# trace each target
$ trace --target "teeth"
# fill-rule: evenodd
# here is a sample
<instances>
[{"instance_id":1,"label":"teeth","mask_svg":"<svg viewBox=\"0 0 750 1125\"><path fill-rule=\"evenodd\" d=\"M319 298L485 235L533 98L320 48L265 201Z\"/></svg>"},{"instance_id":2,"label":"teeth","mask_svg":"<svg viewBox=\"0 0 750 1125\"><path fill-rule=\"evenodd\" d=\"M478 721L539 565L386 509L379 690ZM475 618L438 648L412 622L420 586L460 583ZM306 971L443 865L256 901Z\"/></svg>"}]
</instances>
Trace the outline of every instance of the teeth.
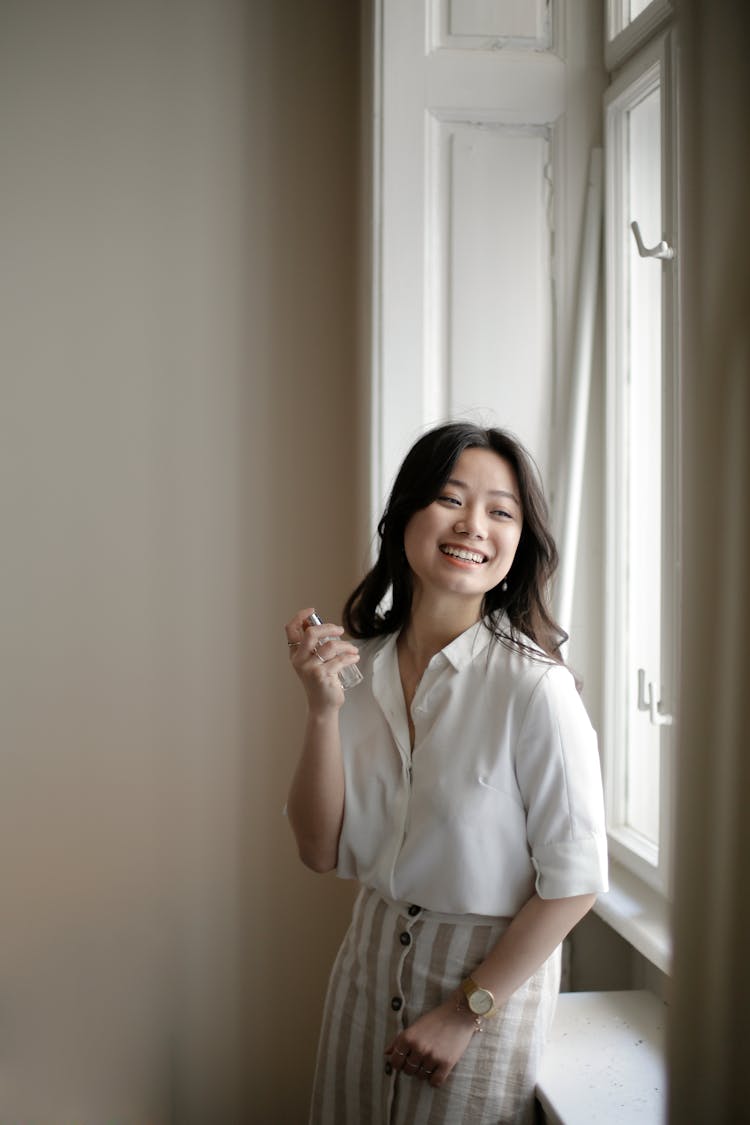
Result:
<instances>
[{"instance_id":1,"label":"teeth","mask_svg":"<svg viewBox=\"0 0 750 1125\"><path fill-rule=\"evenodd\" d=\"M441 551L448 555L467 561L480 564L485 562L485 558L483 555L470 551L449 546L442 546Z\"/></svg>"}]
</instances>

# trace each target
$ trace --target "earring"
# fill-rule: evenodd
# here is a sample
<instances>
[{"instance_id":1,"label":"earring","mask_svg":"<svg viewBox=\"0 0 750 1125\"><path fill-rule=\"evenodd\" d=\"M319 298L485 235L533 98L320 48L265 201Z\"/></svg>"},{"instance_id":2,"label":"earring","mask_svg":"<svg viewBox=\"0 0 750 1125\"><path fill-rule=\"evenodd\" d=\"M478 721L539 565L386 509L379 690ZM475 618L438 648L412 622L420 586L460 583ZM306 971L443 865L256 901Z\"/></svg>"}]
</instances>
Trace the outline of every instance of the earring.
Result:
<instances>
[{"instance_id":1,"label":"earring","mask_svg":"<svg viewBox=\"0 0 750 1125\"><path fill-rule=\"evenodd\" d=\"M501 583L500 586L501 590L503 593L507 592L508 586L507 580L504 579Z\"/></svg>"}]
</instances>

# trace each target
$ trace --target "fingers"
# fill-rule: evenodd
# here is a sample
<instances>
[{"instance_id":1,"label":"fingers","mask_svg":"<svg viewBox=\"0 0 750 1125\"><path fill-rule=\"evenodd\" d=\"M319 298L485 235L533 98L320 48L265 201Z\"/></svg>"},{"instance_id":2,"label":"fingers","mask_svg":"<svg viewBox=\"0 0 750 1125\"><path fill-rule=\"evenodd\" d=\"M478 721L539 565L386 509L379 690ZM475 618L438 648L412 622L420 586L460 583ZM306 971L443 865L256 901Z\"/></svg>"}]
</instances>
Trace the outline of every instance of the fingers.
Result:
<instances>
[{"instance_id":1,"label":"fingers","mask_svg":"<svg viewBox=\"0 0 750 1125\"><path fill-rule=\"evenodd\" d=\"M343 627L330 621L317 625L308 625L307 620L312 612L312 607L300 611L284 626L290 661L295 671L302 681L311 703L317 706L340 706L343 702L342 685L338 675L346 666L355 665L359 660L359 652L355 645L342 639Z\"/></svg>"},{"instance_id":2,"label":"fingers","mask_svg":"<svg viewBox=\"0 0 750 1125\"><path fill-rule=\"evenodd\" d=\"M322 662L331 657L334 651L328 647L329 643L342 635L344 631L342 627L333 623L325 623L321 625L307 625L306 620L313 611L312 609L305 609L296 614L284 627L290 656L297 665L303 660L309 660L317 653L317 659ZM351 644L348 648L355 650Z\"/></svg>"},{"instance_id":3,"label":"fingers","mask_svg":"<svg viewBox=\"0 0 750 1125\"><path fill-rule=\"evenodd\" d=\"M290 621L285 624L284 628L288 644L295 645L301 642L304 634L304 623L306 619L314 611L312 607L298 611Z\"/></svg>"},{"instance_id":4,"label":"fingers","mask_svg":"<svg viewBox=\"0 0 750 1125\"><path fill-rule=\"evenodd\" d=\"M342 626L331 622L314 625L306 623L313 609L306 609L299 612L284 626L287 642L290 647L296 647L301 645L305 642L309 652L313 650L328 639L339 637L343 634L344 630Z\"/></svg>"},{"instance_id":5,"label":"fingers","mask_svg":"<svg viewBox=\"0 0 750 1125\"><path fill-rule=\"evenodd\" d=\"M325 672L335 673L344 665L350 663L359 658L359 653L356 647L349 642L339 639L343 631L340 627L330 626L319 627L328 632L321 636L318 632L313 636L305 635L297 645L290 645L290 655L292 662L298 666L306 664L315 669L318 664L330 665ZM312 633L311 629L306 633Z\"/></svg>"},{"instance_id":6,"label":"fingers","mask_svg":"<svg viewBox=\"0 0 750 1125\"><path fill-rule=\"evenodd\" d=\"M437 1077L439 1069L437 1064L427 1053L423 1054L417 1049L409 1049L407 1045L397 1041L384 1052L389 1056L393 1069L408 1077L429 1080L431 1085L439 1085L442 1079Z\"/></svg>"},{"instance_id":7,"label":"fingers","mask_svg":"<svg viewBox=\"0 0 750 1125\"><path fill-rule=\"evenodd\" d=\"M420 1060L413 1059L410 1055L404 1063L403 1072L406 1075L418 1078L428 1078L434 1073L434 1069L430 1063L424 1059Z\"/></svg>"}]
</instances>

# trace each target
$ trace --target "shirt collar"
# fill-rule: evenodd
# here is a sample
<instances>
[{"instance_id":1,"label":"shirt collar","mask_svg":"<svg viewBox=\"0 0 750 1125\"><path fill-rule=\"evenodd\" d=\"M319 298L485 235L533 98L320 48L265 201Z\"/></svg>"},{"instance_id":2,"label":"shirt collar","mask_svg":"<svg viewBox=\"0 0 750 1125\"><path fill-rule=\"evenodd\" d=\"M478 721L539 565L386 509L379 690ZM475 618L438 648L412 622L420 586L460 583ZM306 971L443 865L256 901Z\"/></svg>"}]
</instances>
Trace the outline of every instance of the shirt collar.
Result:
<instances>
[{"instance_id":1,"label":"shirt collar","mask_svg":"<svg viewBox=\"0 0 750 1125\"><path fill-rule=\"evenodd\" d=\"M478 655L485 651L493 635L495 625L489 628L490 623L485 619L477 622L447 645L442 651L442 655L448 660L455 670L459 671L469 664Z\"/></svg>"},{"instance_id":2,"label":"shirt collar","mask_svg":"<svg viewBox=\"0 0 750 1125\"><path fill-rule=\"evenodd\" d=\"M507 622L503 613L493 618L485 618L477 622L453 640L437 655L445 658L455 670L459 671L466 666L478 655L485 651L494 634ZM396 646L398 634L394 633L389 635L375 657L375 663L379 664L385 658L396 660Z\"/></svg>"}]
</instances>

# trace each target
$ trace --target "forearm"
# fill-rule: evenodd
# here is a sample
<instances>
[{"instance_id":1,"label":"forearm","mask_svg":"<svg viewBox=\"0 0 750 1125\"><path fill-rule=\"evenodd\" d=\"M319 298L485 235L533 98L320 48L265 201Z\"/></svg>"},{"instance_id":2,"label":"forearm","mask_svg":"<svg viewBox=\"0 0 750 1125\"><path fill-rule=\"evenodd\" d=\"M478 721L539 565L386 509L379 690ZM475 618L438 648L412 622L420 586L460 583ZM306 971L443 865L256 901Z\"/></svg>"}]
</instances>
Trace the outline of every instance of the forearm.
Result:
<instances>
[{"instance_id":1,"label":"forearm","mask_svg":"<svg viewBox=\"0 0 750 1125\"><path fill-rule=\"evenodd\" d=\"M296 838L300 857L307 866L320 873L335 868L344 808L344 778L337 710L320 715L308 714L301 753L288 795L287 814Z\"/></svg>"},{"instance_id":2,"label":"forearm","mask_svg":"<svg viewBox=\"0 0 750 1125\"><path fill-rule=\"evenodd\" d=\"M488 956L471 974L476 983L492 992L498 1007L536 971L553 952L573 927L592 907L596 899L594 894L557 899L543 899L535 893L524 905Z\"/></svg>"}]
</instances>

